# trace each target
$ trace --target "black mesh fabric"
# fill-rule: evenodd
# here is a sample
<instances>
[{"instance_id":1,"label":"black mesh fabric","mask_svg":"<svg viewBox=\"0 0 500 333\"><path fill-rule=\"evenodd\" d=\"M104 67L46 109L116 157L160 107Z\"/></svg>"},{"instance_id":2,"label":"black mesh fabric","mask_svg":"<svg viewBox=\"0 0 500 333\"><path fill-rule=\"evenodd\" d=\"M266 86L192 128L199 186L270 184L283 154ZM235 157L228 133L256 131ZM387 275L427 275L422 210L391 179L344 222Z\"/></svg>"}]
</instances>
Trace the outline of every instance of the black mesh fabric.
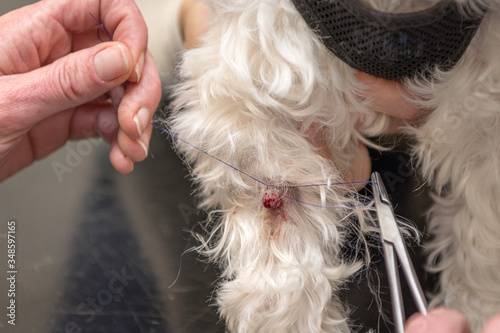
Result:
<instances>
[{"instance_id":1,"label":"black mesh fabric","mask_svg":"<svg viewBox=\"0 0 500 333\"><path fill-rule=\"evenodd\" d=\"M443 70L450 70L462 56L475 33L484 15L479 17L465 16L453 1L443 1L425 10L411 13L395 14L376 11L357 0L292 0L298 10L307 23L318 35L329 50L343 61L354 68L375 76L392 80L401 81L416 74L428 75L436 65Z\"/></svg>"}]
</instances>

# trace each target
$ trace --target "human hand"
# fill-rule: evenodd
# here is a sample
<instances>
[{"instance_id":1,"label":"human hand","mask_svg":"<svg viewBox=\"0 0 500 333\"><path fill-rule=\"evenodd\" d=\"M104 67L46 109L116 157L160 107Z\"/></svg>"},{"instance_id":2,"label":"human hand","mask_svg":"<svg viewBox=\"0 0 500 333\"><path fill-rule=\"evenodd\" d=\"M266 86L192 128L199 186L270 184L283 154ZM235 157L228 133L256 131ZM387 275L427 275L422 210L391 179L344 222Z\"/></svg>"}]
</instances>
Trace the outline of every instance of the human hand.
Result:
<instances>
[{"instance_id":1,"label":"human hand","mask_svg":"<svg viewBox=\"0 0 500 333\"><path fill-rule=\"evenodd\" d=\"M371 106L372 111L382 113L391 117L391 126L387 129L387 133L396 132L401 125L405 122L414 120L425 114L426 110L420 109L409 103L406 97L409 94L402 83L375 77L365 73L358 71L355 76L367 86L366 96L372 101ZM184 0L180 12L180 20L181 29L185 43L187 49L195 47L199 45L199 38L208 28L207 22L210 15L210 8L199 0ZM357 149L353 150L352 168L343 174L343 177L346 182L361 182L353 186L358 190L365 186L362 183L370 179L371 168L371 164L367 148L361 143L359 143ZM318 148L318 152L323 156L328 159L332 158L328 148L322 131L318 129L313 124L313 128L307 129L306 134L306 138L314 145Z\"/></svg>"},{"instance_id":2,"label":"human hand","mask_svg":"<svg viewBox=\"0 0 500 333\"><path fill-rule=\"evenodd\" d=\"M366 181L369 180L371 172L371 165L369 153L367 147L362 143L358 141L358 146L353 148L351 160L349 164L350 166L349 170L344 171L341 175L343 182L352 183L349 187L359 191L366 185ZM307 141L317 148L317 152L323 157L328 160L334 160L326 141L325 136L321 128L318 127L317 124L313 124L305 130L305 136Z\"/></svg>"},{"instance_id":3,"label":"human hand","mask_svg":"<svg viewBox=\"0 0 500 333\"><path fill-rule=\"evenodd\" d=\"M395 120L395 125L400 125L403 123L397 120L408 121L412 121L428 113L428 110L422 109L415 106L410 103L407 98L410 95L403 83L376 77L360 71L357 71L355 76L367 86L367 90L366 94L371 100L371 110L377 112L385 114L391 117Z\"/></svg>"},{"instance_id":4,"label":"human hand","mask_svg":"<svg viewBox=\"0 0 500 333\"><path fill-rule=\"evenodd\" d=\"M63 145L66 141L93 136L102 136L111 143L110 162L120 173L132 172L134 162L143 160L146 156L152 129L150 122L161 97L161 86L154 61L147 51L147 27L133 0L46 0L14 11L0 17L0 49L2 53L0 66L0 181L35 161L44 157ZM114 41L103 43L97 37L98 25L88 13L93 14L107 29ZM121 84L128 80L125 93ZM113 103L109 103L109 97L113 98Z\"/></svg>"},{"instance_id":5,"label":"human hand","mask_svg":"<svg viewBox=\"0 0 500 333\"><path fill-rule=\"evenodd\" d=\"M371 107L372 111L386 114L396 119L405 120L412 120L421 116L426 113L426 110L420 109L409 103L405 96L410 95L402 83L376 77L357 70L356 77L367 85L367 96L371 98L372 102ZM179 18L180 26L185 44L186 49L190 49L199 45L199 37L208 30L208 21L210 14L210 8L200 0L183 0L180 10Z\"/></svg>"},{"instance_id":6,"label":"human hand","mask_svg":"<svg viewBox=\"0 0 500 333\"><path fill-rule=\"evenodd\" d=\"M425 316L419 313L414 315L409 318L405 328L405 333L469 333L471 332L466 318L460 313L450 309L442 308L438 308L431 311ZM500 315L498 315L489 320L484 327L481 333L495 333L500 332Z\"/></svg>"},{"instance_id":7,"label":"human hand","mask_svg":"<svg viewBox=\"0 0 500 333\"><path fill-rule=\"evenodd\" d=\"M185 49L190 49L199 46L200 42L200 37L208 30L208 21L211 13L211 9L206 4L200 0L184 0L180 8L179 18L179 22L184 42Z\"/></svg>"},{"instance_id":8,"label":"human hand","mask_svg":"<svg viewBox=\"0 0 500 333\"><path fill-rule=\"evenodd\" d=\"M402 127L409 123L416 122L430 111L419 108L409 102L407 97L410 95L403 83L376 77L363 72L357 71L354 75L366 85L366 98L369 98L371 102L370 107L372 111L384 114L389 116L389 125L383 134L399 133ZM371 163L368 151L361 142L358 144L365 149L359 149L351 167L354 171L350 172L348 181L355 182L365 182L369 180L371 169ZM363 186L359 185L357 189Z\"/></svg>"}]
</instances>

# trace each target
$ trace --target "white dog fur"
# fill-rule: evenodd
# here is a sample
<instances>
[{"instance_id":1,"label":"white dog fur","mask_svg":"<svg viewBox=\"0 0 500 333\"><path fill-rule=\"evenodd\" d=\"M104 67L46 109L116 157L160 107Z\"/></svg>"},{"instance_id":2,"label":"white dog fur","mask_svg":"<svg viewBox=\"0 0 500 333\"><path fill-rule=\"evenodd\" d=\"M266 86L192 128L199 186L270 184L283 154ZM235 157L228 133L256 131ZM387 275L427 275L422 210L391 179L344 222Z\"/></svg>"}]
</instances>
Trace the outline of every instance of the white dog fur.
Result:
<instances>
[{"instance_id":1,"label":"white dog fur","mask_svg":"<svg viewBox=\"0 0 500 333\"><path fill-rule=\"evenodd\" d=\"M180 70L182 82L176 90L173 115L168 124L177 136L268 184L280 187L342 182L358 149L358 142L383 132L388 125L388 117L371 111L365 87L354 75L354 70L331 54L304 21L290 0L206 0L213 12L208 33L203 38L202 47L184 52ZM363 266L364 262L343 262L339 253L346 229L354 216L361 221L361 235L371 229L371 220L364 207L355 208L361 200L354 189L347 185L283 188L268 187L178 140L178 149L193 168L193 177L199 185L203 208L211 210L211 234L203 239L202 249L223 268L222 282L217 293L217 300L230 332L242 333L259 332L288 333L349 332L348 312L335 296L339 287ZM478 331L487 318L500 310L500 138L500 0L490 0L491 8L464 56L453 69L445 73L436 70L432 83L408 79L407 89L414 94L413 104L432 110L421 126L407 128L418 140L414 152L423 174L437 192L429 221L434 240L426 245L429 252L428 269L440 273L440 292L433 296L432 306L443 305L459 310L467 316L474 330ZM440 0L365 0L376 9L397 12L421 9ZM313 126L324 131L334 161L324 158L306 138L306 131ZM266 209L262 202L275 194L281 202ZM474 12L471 0L461 0L467 12ZM309 204L339 207L335 209L319 208Z\"/></svg>"}]
</instances>

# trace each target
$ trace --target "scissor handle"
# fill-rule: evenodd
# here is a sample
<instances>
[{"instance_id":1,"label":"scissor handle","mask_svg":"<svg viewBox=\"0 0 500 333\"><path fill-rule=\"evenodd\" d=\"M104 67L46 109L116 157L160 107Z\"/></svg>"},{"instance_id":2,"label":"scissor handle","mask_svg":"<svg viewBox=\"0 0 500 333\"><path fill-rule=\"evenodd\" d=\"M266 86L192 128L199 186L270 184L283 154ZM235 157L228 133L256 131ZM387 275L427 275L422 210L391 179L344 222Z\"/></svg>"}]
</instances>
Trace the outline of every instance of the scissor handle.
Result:
<instances>
[{"instance_id":1,"label":"scissor handle","mask_svg":"<svg viewBox=\"0 0 500 333\"><path fill-rule=\"evenodd\" d=\"M389 285L390 289L390 293L393 313L395 332L398 333L404 333L405 314L401 288L395 252L393 244L385 242L383 244L384 257Z\"/></svg>"},{"instance_id":2,"label":"scissor handle","mask_svg":"<svg viewBox=\"0 0 500 333\"><path fill-rule=\"evenodd\" d=\"M427 314L427 307L428 307L426 299L420 284L413 265L410 259L409 260L409 255L405 245L402 242L398 244L394 244L395 249L399 260L401 264L407 282L413 297L415 304L418 308L419 312L425 315Z\"/></svg>"},{"instance_id":3,"label":"scissor handle","mask_svg":"<svg viewBox=\"0 0 500 333\"><path fill-rule=\"evenodd\" d=\"M427 302L419 282L404 242L397 224L393 209L381 177L379 173L375 172L372 175L374 194L381 235L381 239L383 246L387 272L390 286L395 328L397 332L403 332L404 322L405 317L400 283L396 255L399 260L409 287L417 307L422 314L427 314Z\"/></svg>"}]
</instances>

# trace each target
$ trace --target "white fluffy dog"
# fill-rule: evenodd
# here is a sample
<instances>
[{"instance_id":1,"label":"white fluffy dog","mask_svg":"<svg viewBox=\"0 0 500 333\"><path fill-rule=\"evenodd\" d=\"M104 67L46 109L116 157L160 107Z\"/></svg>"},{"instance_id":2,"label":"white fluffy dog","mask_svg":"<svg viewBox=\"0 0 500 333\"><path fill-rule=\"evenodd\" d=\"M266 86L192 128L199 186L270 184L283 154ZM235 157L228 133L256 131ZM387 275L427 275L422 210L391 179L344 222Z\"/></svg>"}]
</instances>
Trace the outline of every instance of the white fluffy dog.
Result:
<instances>
[{"instance_id":1,"label":"white fluffy dog","mask_svg":"<svg viewBox=\"0 0 500 333\"><path fill-rule=\"evenodd\" d=\"M230 332L258 332L349 332L348 315L336 297L339 287L362 267L363 262L344 262L339 255L346 228L353 217L360 221L362 233L371 228L370 218L352 186L335 184L344 182L359 148L358 142L368 142L365 138L382 133L388 124L388 117L371 111L365 85L355 77L355 70L334 56L308 26L290 0L206 0L214 13L201 47L185 52L180 69L182 81L176 92L173 115L168 125L177 136L204 150L208 155L178 140L179 151L193 167L193 176L200 186L203 207L211 210L212 232L202 243L207 254L223 268L223 280L217 293L217 300ZM415 155L424 176L437 192L429 221L433 239L427 246L429 253L428 269L440 273L440 290L431 303L454 308L465 314L476 332L487 318L500 310L500 1L492 0L489 10L478 31L460 61L449 71L434 70L432 81L408 79L406 86L416 106L432 110L419 125L406 128L417 140ZM416 10L440 1L364 0L376 10L400 12ZM326 158L308 138L315 129L323 131L333 159ZM461 0L461 4L468 13L475 10L477 1ZM231 164L231 168L213 157Z\"/></svg>"}]
</instances>

